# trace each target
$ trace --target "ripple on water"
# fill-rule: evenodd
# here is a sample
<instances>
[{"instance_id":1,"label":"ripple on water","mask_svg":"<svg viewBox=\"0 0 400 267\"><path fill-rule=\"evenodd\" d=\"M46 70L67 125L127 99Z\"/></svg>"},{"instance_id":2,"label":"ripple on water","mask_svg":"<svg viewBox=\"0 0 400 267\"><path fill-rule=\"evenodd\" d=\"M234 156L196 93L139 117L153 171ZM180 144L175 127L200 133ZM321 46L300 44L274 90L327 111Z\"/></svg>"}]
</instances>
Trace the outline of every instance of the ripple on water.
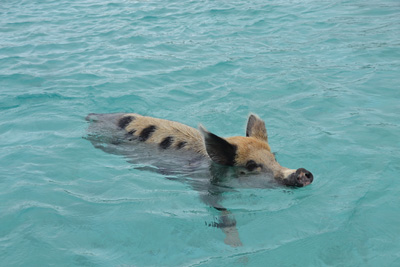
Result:
<instances>
[{"instance_id":1,"label":"ripple on water","mask_svg":"<svg viewBox=\"0 0 400 267\"><path fill-rule=\"evenodd\" d=\"M156 2L142 1L3 1L0 19L0 187L0 240L2 264L7 265L161 265L165 266L196 265L224 266L237 265L331 265L400 266L398 224L399 205L397 175L400 169L398 104L399 42L398 25L399 7L396 1L384 0L378 2L352 1L343 2L289 1ZM97 150L85 138L85 116L92 112L134 112L183 122L194 127L201 123L214 132L223 136L244 134L247 114L254 112L266 120L271 147L281 165L291 168L304 167L311 170L316 178L312 186L296 190L278 188L262 189L239 189L224 194L222 202L234 214L243 247L231 248L225 245L223 231L210 226L219 222L219 213L205 204L189 183L166 179L165 175L137 169L124 158Z\"/></svg>"}]
</instances>

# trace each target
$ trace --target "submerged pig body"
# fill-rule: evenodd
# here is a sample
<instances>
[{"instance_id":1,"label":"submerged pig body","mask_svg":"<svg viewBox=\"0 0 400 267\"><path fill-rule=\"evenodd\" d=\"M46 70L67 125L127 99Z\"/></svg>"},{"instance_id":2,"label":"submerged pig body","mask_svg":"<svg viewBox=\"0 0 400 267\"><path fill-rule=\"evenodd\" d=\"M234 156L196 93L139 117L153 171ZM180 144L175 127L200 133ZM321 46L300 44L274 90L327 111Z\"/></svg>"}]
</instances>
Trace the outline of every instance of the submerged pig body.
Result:
<instances>
[{"instance_id":1,"label":"submerged pig body","mask_svg":"<svg viewBox=\"0 0 400 267\"><path fill-rule=\"evenodd\" d=\"M277 162L268 144L268 137L264 122L257 116L253 114L249 116L246 130L246 136L239 136L223 138L209 132L201 126L197 129L177 122L145 116L133 113L121 113L117 114L90 114L87 119L95 123L100 121L100 131L107 127L116 136L116 140L122 140L126 143L147 145L162 151L181 154L191 153L196 157L210 160L220 165L238 167L240 175L255 174L254 179L261 176L272 177L281 184L299 187L305 186L309 184L313 181L313 177L311 173L303 168L297 169L291 169L283 167Z\"/></svg>"}]
</instances>

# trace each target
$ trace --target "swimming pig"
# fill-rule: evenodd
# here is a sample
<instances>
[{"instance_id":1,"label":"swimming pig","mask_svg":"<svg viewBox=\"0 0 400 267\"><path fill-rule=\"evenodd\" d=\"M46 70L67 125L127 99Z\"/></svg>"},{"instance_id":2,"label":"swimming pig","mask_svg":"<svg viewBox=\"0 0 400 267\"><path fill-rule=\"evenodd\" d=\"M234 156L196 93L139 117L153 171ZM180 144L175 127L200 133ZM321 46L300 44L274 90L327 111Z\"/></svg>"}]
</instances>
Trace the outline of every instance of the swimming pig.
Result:
<instances>
[{"instance_id":1,"label":"swimming pig","mask_svg":"<svg viewBox=\"0 0 400 267\"><path fill-rule=\"evenodd\" d=\"M291 169L281 166L276 160L274 155L271 151L268 141L267 131L264 122L258 116L251 114L248 119L246 133L246 137L239 136L223 138L209 132L201 125L198 130L180 123L172 121L139 115L133 113L123 114L119 113L117 114L90 114L87 118L89 121L102 122L100 130L103 131L109 130L113 131L114 142L124 142L141 143L158 146L159 150L172 151L175 153L180 151L191 152L198 156L209 159L218 164L228 166L234 166L240 168L240 174L257 173L272 177L278 182L284 185L298 187L302 187L308 185L313 182L313 174L304 168L295 169Z\"/></svg>"},{"instance_id":2,"label":"swimming pig","mask_svg":"<svg viewBox=\"0 0 400 267\"><path fill-rule=\"evenodd\" d=\"M239 186L262 187L269 187L273 184L280 184L293 187L302 187L311 184L313 180L313 174L304 168L292 169L281 166L276 160L269 146L267 132L264 121L254 114L249 115L246 131L246 136L239 136L223 138L208 131L200 125L199 130L177 122L145 116L133 113L115 113L111 114L89 114L86 119L90 122L88 139L96 147L110 153L123 155L135 164L141 164L137 168L156 171L165 174L167 178L174 179L178 177L189 177L188 182L200 195L203 202L220 211L219 222L209 225L221 228L226 235L225 242L232 246L242 246L236 226L236 221L231 213L220 204L222 193L231 190L233 182L237 182Z\"/></svg>"}]
</instances>

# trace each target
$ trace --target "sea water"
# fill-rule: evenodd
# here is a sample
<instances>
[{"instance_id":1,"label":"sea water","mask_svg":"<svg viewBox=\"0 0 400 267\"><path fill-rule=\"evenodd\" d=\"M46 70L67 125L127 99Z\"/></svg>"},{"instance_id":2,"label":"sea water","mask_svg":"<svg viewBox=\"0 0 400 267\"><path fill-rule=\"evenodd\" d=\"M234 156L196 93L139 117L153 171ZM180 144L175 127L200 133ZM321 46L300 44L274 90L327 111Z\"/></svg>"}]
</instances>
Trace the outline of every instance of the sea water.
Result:
<instances>
[{"instance_id":1,"label":"sea water","mask_svg":"<svg viewBox=\"0 0 400 267\"><path fill-rule=\"evenodd\" d=\"M400 3L396 0L366 1L318 1L310 0L234 1L26 0L8 0L0 4L0 266L371 266L400 266ZM281 188L238 188L223 194L223 204L235 217L243 246L231 247L225 244L223 231L212 226L218 219L218 211L206 205L188 184L166 178L164 174L138 169L123 157L96 149L85 139L87 124L84 117L90 113L132 112L178 121L194 127L201 123L209 130L221 136L244 135L247 116L251 113L257 114L266 121L271 147L281 165L291 168L305 167L314 173L313 185L301 189Z\"/></svg>"}]
</instances>

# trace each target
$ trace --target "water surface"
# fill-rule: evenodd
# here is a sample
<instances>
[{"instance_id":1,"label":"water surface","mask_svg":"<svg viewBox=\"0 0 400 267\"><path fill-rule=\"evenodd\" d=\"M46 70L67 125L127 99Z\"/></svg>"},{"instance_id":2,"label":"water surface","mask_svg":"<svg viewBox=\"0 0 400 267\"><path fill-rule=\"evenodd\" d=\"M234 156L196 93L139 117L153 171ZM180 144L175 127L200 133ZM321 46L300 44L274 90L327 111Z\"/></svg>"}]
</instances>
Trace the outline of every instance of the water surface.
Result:
<instances>
[{"instance_id":1,"label":"water surface","mask_svg":"<svg viewBox=\"0 0 400 267\"><path fill-rule=\"evenodd\" d=\"M400 261L400 141L400 49L400 6L398 1L189 1L51 1L2 1L0 8L0 260L3 266L229 266L235 265L257 266L400 266ZM122 156L108 154L95 148L85 139L87 124L84 117L91 113L132 112L174 120L196 127L200 123L221 136L244 135L247 116L251 111L266 120L270 144L280 163L290 168L305 167L313 172L315 179L313 185L300 189L277 188L269 189L238 189L224 194L223 204L234 213L243 246L235 248L225 245L222 230L208 226L217 220L218 211L207 206L188 184L168 179L163 174L137 169Z\"/></svg>"}]
</instances>

